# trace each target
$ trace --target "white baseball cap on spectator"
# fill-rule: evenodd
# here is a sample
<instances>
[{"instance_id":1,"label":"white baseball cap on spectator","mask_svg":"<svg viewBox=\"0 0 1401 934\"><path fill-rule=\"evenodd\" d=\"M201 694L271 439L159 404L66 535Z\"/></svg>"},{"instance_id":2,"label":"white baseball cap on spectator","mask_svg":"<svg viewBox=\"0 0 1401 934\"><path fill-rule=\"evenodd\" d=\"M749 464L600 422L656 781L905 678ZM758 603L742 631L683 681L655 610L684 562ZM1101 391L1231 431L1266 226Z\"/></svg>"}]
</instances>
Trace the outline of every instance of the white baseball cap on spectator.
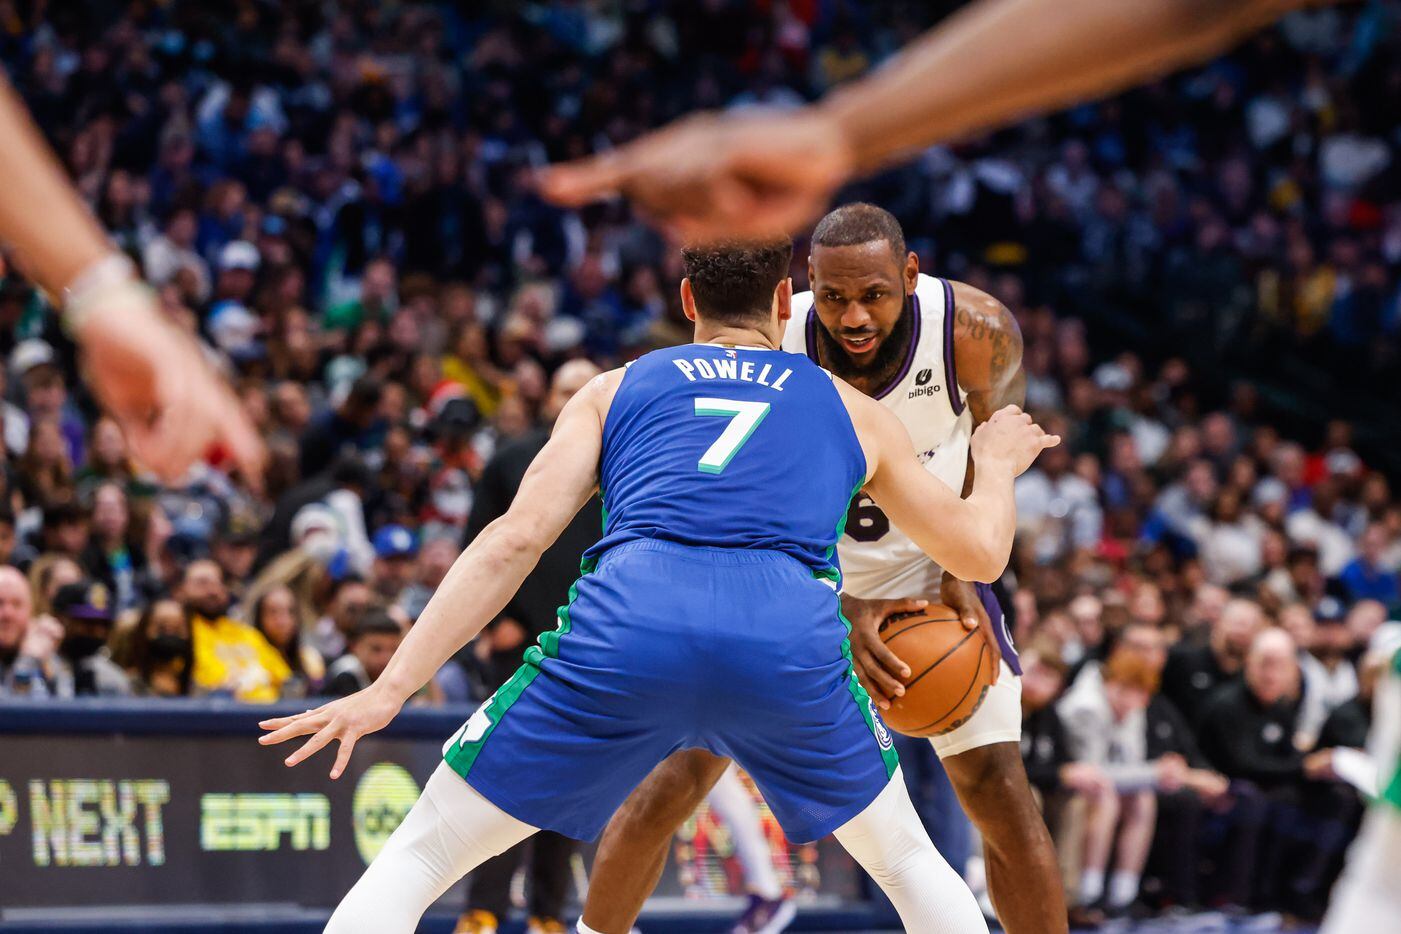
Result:
<instances>
[{"instance_id":1,"label":"white baseball cap on spectator","mask_svg":"<svg viewBox=\"0 0 1401 934\"><path fill-rule=\"evenodd\" d=\"M50 344L40 339L32 338L20 342L11 353L8 364L11 374L17 377L22 377L38 366L51 365L55 360L55 352Z\"/></svg>"},{"instance_id":2,"label":"white baseball cap on spectator","mask_svg":"<svg viewBox=\"0 0 1401 934\"><path fill-rule=\"evenodd\" d=\"M223 301L216 304L209 314L208 330L216 346L235 360L253 359L261 355L262 349L258 339L262 329L261 320L241 303L234 301Z\"/></svg>"},{"instance_id":3,"label":"white baseball cap on spectator","mask_svg":"<svg viewBox=\"0 0 1401 934\"><path fill-rule=\"evenodd\" d=\"M1252 496L1252 501L1256 508L1285 502L1288 498L1289 493L1287 485L1277 477L1268 476L1263 478L1256 484Z\"/></svg>"},{"instance_id":4,"label":"white baseball cap on spectator","mask_svg":"<svg viewBox=\"0 0 1401 934\"><path fill-rule=\"evenodd\" d=\"M1093 371L1093 380L1100 390L1115 392L1126 392L1131 388L1133 380L1129 370L1120 364L1111 362L1102 364Z\"/></svg>"},{"instance_id":5,"label":"white baseball cap on spectator","mask_svg":"<svg viewBox=\"0 0 1401 934\"><path fill-rule=\"evenodd\" d=\"M258 250L253 244L243 240L236 240L225 244L218 254L218 270L240 269L252 272L257 270L260 264L260 256Z\"/></svg>"}]
</instances>

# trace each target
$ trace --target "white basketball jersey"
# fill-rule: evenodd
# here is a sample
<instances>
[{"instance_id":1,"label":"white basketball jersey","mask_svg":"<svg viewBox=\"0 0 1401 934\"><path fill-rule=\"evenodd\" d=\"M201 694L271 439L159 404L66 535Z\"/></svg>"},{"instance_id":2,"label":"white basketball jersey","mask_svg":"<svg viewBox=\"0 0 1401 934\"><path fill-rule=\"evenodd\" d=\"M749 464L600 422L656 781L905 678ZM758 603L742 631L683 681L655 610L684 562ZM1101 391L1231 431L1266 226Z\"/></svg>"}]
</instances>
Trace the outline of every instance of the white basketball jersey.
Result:
<instances>
[{"instance_id":1,"label":"white basketball jersey","mask_svg":"<svg viewBox=\"0 0 1401 934\"><path fill-rule=\"evenodd\" d=\"M954 298L948 281L921 274L918 278L913 304L914 318L910 347L899 371L873 396L897 415L904 424L926 469L960 494L965 478L973 421L957 383L953 352ZM838 545L844 590L859 598L899 598L937 595L942 571L909 538L897 530L871 499L862 492L851 502L845 532ZM785 350L805 354L818 362L817 328L822 327L813 308L812 292L804 292L793 296L791 318L781 347Z\"/></svg>"}]
</instances>

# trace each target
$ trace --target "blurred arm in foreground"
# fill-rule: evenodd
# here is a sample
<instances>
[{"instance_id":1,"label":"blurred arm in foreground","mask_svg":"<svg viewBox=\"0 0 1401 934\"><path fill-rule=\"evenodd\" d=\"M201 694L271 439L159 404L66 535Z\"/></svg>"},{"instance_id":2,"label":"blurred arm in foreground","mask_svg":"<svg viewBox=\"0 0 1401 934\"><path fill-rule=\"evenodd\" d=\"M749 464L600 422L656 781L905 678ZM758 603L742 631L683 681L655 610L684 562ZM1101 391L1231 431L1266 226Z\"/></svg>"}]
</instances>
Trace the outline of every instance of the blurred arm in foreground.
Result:
<instances>
[{"instance_id":1,"label":"blurred arm in foreground","mask_svg":"<svg viewBox=\"0 0 1401 934\"><path fill-rule=\"evenodd\" d=\"M923 147L1121 89L1176 67L1202 60L1290 10L1321 0L979 0L928 32L882 69L808 107L780 113L705 113L689 117L606 154L549 169L542 178L542 191L555 202L573 206L615 193L626 195L649 217L687 239L794 231L816 216L841 184Z\"/></svg>"},{"instance_id":2,"label":"blurred arm in foreground","mask_svg":"<svg viewBox=\"0 0 1401 934\"><path fill-rule=\"evenodd\" d=\"M131 263L114 249L67 179L9 83L0 75L0 215L0 242L14 249L30 277L63 304L64 323L81 348L87 380L102 406L120 423L138 459L165 480L177 479L214 444L224 444L251 484L260 481L264 446L231 389L205 359L197 343L160 315L153 295L138 277Z\"/></svg>"}]
</instances>

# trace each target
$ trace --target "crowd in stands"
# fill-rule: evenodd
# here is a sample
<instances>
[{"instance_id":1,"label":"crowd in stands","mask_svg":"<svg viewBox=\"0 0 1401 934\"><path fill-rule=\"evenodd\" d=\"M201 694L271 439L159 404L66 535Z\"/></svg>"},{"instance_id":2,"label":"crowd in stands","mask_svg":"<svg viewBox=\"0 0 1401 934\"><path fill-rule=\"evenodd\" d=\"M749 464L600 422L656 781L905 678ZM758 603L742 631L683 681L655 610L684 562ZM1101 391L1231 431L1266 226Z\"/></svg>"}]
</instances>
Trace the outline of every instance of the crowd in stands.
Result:
<instances>
[{"instance_id":1,"label":"crowd in stands","mask_svg":"<svg viewBox=\"0 0 1401 934\"><path fill-rule=\"evenodd\" d=\"M542 202L529 183L532 168L599 149L696 107L790 106L865 72L956 4L728 0L453 4L295 1L60 5L0 0L0 60L115 242L137 260L167 314L197 334L233 382L272 450L265 478L240 477L220 451L176 485L160 487L129 457L119 428L96 413L51 305L22 278L23 256L0 254L0 696L217 695L252 702L351 692L373 681L469 537L502 508L570 384L569 360L607 367L688 335L677 297L678 255L618 201L568 213ZM1028 409L1068 443L1045 453L1016 489L1021 533L1009 580L1017 640L1024 648L1027 768L1043 797L1082 920L1104 908L1225 906L1318 916L1362 805L1342 763L1362 744L1388 622L1401 605L1401 509L1391 452L1377 445L1376 402L1399 375L1401 4L1299 13L1225 58L1134 93L984 138L935 149L850 191L895 212L927 269L986 288L1015 312L1025 335ZM553 616L532 603L564 596L531 591L445 669L419 700L469 703L485 695ZM1284 415L1270 388L1271 365L1304 354L1328 392ZM794 284L806 282L800 242Z\"/></svg>"}]
</instances>

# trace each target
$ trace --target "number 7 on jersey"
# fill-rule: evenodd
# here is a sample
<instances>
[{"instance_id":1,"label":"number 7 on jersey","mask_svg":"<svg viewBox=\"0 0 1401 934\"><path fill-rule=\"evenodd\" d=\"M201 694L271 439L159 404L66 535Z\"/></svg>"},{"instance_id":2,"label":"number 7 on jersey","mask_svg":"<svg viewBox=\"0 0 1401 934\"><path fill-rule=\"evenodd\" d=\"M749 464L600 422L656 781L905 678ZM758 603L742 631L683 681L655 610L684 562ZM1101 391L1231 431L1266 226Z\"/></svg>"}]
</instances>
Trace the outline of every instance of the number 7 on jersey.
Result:
<instances>
[{"instance_id":1,"label":"number 7 on jersey","mask_svg":"<svg viewBox=\"0 0 1401 934\"><path fill-rule=\"evenodd\" d=\"M694 414L698 416L727 416L732 419L717 439L704 453L698 463L698 470L705 473L716 474L722 472L770 411L770 403L764 402L731 400L712 398L695 398L694 403Z\"/></svg>"}]
</instances>

